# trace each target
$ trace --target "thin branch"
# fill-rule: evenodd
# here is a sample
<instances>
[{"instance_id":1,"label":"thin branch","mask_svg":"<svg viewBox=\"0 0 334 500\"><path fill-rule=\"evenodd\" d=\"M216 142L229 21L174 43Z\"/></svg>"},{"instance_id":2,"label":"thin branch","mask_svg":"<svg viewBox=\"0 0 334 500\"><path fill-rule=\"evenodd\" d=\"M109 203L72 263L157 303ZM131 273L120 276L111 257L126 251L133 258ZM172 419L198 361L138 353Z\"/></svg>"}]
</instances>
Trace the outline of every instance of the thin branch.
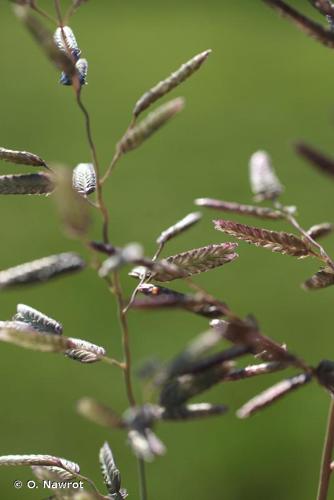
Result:
<instances>
[{"instance_id":1,"label":"thin branch","mask_svg":"<svg viewBox=\"0 0 334 500\"><path fill-rule=\"evenodd\" d=\"M81 98L81 94L80 90L76 90L76 97L77 103L85 118L85 123L87 138L90 148L95 171L97 180L97 200L103 219L103 239L104 243L109 243L109 214L104 202L103 197L102 186L102 182L100 178L100 171L96 148L95 143L93 139L90 116L88 110L84 105Z\"/></svg>"},{"instance_id":2,"label":"thin branch","mask_svg":"<svg viewBox=\"0 0 334 500\"><path fill-rule=\"evenodd\" d=\"M334 445L334 400L332 396L330 405L325 441L323 451L320 474L319 485L318 491L317 500L327 500L330 480L331 474L331 464Z\"/></svg>"},{"instance_id":3,"label":"thin branch","mask_svg":"<svg viewBox=\"0 0 334 500\"><path fill-rule=\"evenodd\" d=\"M324 45L330 48L334 48L334 34L329 30L325 28L320 24L307 17L283 1L281 0L264 0L262 1L279 13L281 16L286 18L294 24L302 31Z\"/></svg>"},{"instance_id":4,"label":"thin branch","mask_svg":"<svg viewBox=\"0 0 334 500\"><path fill-rule=\"evenodd\" d=\"M133 391L131 377L131 354L129 342L129 331L127 318L124 312L124 301L122 289L119 274L116 270L113 274L113 288L112 290L117 300L118 308L119 320L121 325L122 331L122 337L124 357L125 362L124 371L124 377L127 394L128 399L129 403L132 407L136 405L136 403Z\"/></svg>"},{"instance_id":5,"label":"thin branch","mask_svg":"<svg viewBox=\"0 0 334 500\"><path fill-rule=\"evenodd\" d=\"M145 469L145 464L143 459L139 458L138 461L138 471L140 487L140 500L147 500L148 496L147 489L147 485Z\"/></svg>"},{"instance_id":6,"label":"thin branch","mask_svg":"<svg viewBox=\"0 0 334 500\"><path fill-rule=\"evenodd\" d=\"M101 358L101 362L102 361L110 365L116 366L122 369L123 371L125 368L125 367L124 363L120 362L113 358L109 358L108 356L105 356Z\"/></svg>"},{"instance_id":7,"label":"thin branch","mask_svg":"<svg viewBox=\"0 0 334 500\"><path fill-rule=\"evenodd\" d=\"M132 365L131 360L131 353L129 339L129 331L126 313L124 306L124 298L118 271L113 272L113 292L117 300L119 319L122 329L122 339L125 362L123 366L124 374L124 378L128 400L131 407L137 406L132 385L131 372ZM145 471L145 466L144 462L141 458L137 458L139 479L140 495L140 500L147 500L148 497L147 492L146 476Z\"/></svg>"},{"instance_id":8,"label":"thin branch","mask_svg":"<svg viewBox=\"0 0 334 500\"><path fill-rule=\"evenodd\" d=\"M33 3L31 6L31 9L52 23L57 25L57 22L55 18L54 18L50 15L44 10L37 5L38 4Z\"/></svg>"},{"instance_id":9,"label":"thin branch","mask_svg":"<svg viewBox=\"0 0 334 500\"><path fill-rule=\"evenodd\" d=\"M55 8L57 16L59 22L59 26L62 27L64 26L62 15L61 9L60 2L59 0L54 0Z\"/></svg>"},{"instance_id":10,"label":"thin branch","mask_svg":"<svg viewBox=\"0 0 334 500\"><path fill-rule=\"evenodd\" d=\"M118 150L116 150L111 162L106 171L101 179L101 185L104 184L104 183L111 174L113 171L118 161L121 157L122 155L120 151Z\"/></svg>"}]
</instances>

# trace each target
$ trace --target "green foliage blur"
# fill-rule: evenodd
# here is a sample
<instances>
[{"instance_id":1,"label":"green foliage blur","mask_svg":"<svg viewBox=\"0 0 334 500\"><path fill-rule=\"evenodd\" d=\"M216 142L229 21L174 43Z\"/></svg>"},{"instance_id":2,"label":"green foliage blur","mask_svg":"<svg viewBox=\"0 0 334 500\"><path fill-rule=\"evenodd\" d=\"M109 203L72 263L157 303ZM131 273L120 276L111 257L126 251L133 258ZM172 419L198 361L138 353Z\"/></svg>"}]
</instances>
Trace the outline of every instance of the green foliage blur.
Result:
<instances>
[{"instance_id":1,"label":"green foliage blur","mask_svg":"<svg viewBox=\"0 0 334 500\"><path fill-rule=\"evenodd\" d=\"M114 146L128 125L133 104L143 92L199 51L212 47L213 53L201 70L172 94L186 97L185 111L139 149L122 159L104 192L111 215L111 241L119 245L135 240L144 244L147 255L152 254L159 231L193 210L193 199L208 196L232 201L251 202L247 166L250 155L259 148L269 151L286 190L282 201L298 206L302 226L333 220L334 183L310 168L293 153L292 142L302 138L333 154L334 88L333 53L297 31L258 0L190 0L162 2L144 1L90 0L78 12L71 23L89 66L88 84L82 95L91 113L99 157L104 169L112 157ZM217 387L199 400L228 404L230 411L225 417L196 422L159 425L157 432L168 448L167 455L147 467L150 499L279 500L314 500L329 396L314 383L304 388L251 419L239 422L233 413L241 404L280 377L276 375ZM0 454L21 453L49 453L80 462L82 472L101 485L97 452L105 439L111 444L131 498L138 498L136 463L122 433L100 428L76 415L75 402L83 396L92 396L121 412L127 407L121 373L105 364L83 365L56 355L38 353L3 344L0 351L1 404L0 417ZM81 114L75 104L72 90L58 84L59 75L15 18L8 1L0 0L1 92L0 146L31 151L50 161L73 167L78 163L90 161ZM195 279L241 314L254 313L265 333L284 343L311 363L334 358L332 334L333 288L307 294L298 285L317 270L317 262L278 255L240 243L240 258L232 264ZM0 292L1 319L10 319L18 303L26 303L62 321L67 335L86 339L106 347L110 356L121 358L121 343L114 299L89 267L85 272L42 285ZM89 258L79 244L64 237L51 197L0 197L1 269L61 251L74 250ZM151 355L165 360L178 353L191 338L208 327L205 319L180 312L130 312L131 343L135 370ZM221 214L207 210L201 223L169 244L167 254L228 239L223 234L214 231L211 220ZM46 498L47 490L14 490L13 479L32 480L32 473L26 468L0 469L0 497L7 500ZM96 213L91 238L100 239L102 221ZM1 174L26 171L26 167L19 168L2 162ZM122 277L127 296L136 283L124 273ZM305 1L293 2L321 20ZM41 0L40 5L52 11L53 1ZM285 224L274 222L264 227L286 229ZM328 238L327 247L330 253L334 238ZM138 383L136 389L140 401L142 392ZM246 224L260 222L245 218Z\"/></svg>"}]
</instances>

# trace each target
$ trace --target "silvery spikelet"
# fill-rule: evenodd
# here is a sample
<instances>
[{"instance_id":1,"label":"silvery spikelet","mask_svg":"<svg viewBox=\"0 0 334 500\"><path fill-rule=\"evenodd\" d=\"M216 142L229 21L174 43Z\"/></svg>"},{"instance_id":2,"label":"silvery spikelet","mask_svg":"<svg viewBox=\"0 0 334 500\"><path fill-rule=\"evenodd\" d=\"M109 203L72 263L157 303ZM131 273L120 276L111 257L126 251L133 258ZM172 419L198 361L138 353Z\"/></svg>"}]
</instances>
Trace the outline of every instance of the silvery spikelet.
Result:
<instances>
[{"instance_id":1,"label":"silvery spikelet","mask_svg":"<svg viewBox=\"0 0 334 500\"><path fill-rule=\"evenodd\" d=\"M63 326L57 321L47 316L41 312L29 306L22 304L17 304L17 312L13 318L14 321L21 322L31 327L35 330L43 332L51 333L60 335L63 331Z\"/></svg>"},{"instance_id":2,"label":"silvery spikelet","mask_svg":"<svg viewBox=\"0 0 334 500\"><path fill-rule=\"evenodd\" d=\"M134 117L138 117L140 113L146 109L157 100L162 97L182 83L184 81L200 68L212 51L209 49L193 57L165 79L161 81L144 94L136 103L133 112Z\"/></svg>"},{"instance_id":3,"label":"silvery spikelet","mask_svg":"<svg viewBox=\"0 0 334 500\"><path fill-rule=\"evenodd\" d=\"M250 173L250 182L252 191L256 201L259 201L267 199L276 199L283 191L283 187L280 182L275 173L273 166L272 167L270 156L264 151L257 151L251 156L249 165Z\"/></svg>"},{"instance_id":4,"label":"silvery spikelet","mask_svg":"<svg viewBox=\"0 0 334 500\"><path fill-rule=\"evenodd\" d=\"M174 237L183 232L197 223L201 219L202 215L200 212L195 212L187 215L182 219L162 232L156 240L158 244L162 245Z\"/></svg>"},{"instance_id":5,"label":"silvery spikelet","mask_svg":"<svg viewBox=\"0 0 334 500\"><path fill-rule=\"evenodd\" d=\"M35 454L24 454L20 455L6 455L0 456L0 466L43 466L58 467L76 474L80 472L80 468L78 464L63 458L53 456L49 455Z\"/></svg>"},{"instance_id":6,"label":"silvery spikelet","mask_svg":"<svg viewBox=\"0 0 334 500\"><path fill-rule=\"evenodd\" d=\"M85 58L81 58L76 62L75 67L79 77L80 86L86 85L87 84L86 77L87 79L88 67L88 62ZM61 75L60 79L60 83L65 86L71 86L73 82L71 78L64 72L62 72Z\"/></svg>"},{"instance_id":7,"label":"silvery spikelet","mask_svg":"<svg viewBox=\"0 0 334 500\"><path fill-rule=\"evenodd\" d=\"M80 86L81 85L82 86L87 84L86 77L87 79L88 67L88 62L86 59L82 58L80 58L76 63L75 67L79 75Z\"/></svg>"},{"instance_id":8,"label":"silvery spikelet","mask_svg":"<svg viewBox=\"0 0 334 500\"><path fill-rule=\"evenodd\" d=\"M81 51L78 46L75 36L72 30L69 26L64 26L63 28L59 27L56 30L54 34L54 41L59 50L63 52L70 52L73 58L77 61L80 57Z\"/></svg>"},{"instance_id":9,"label":"silvery spikelet","mask_svg":"<svg viewBox=\"0 0 334 500\"><path fill-rule=\"evenodd\" d=\"M47 167L46 162L42 158L35 154L25 151L21 151L11 150L6 148L0 147L0 159L11 163L32 166L40 166Z\"/></svg>"},{"instance_id":10,"label":"silvery spikelet","mask_svg":"<svg viewBox=\"0 0 334 500\"><path fill-rule=\"evenodd\" d=\"M4 270L0 271L0 289L18 285L47 281L52 278L67 273L81 270L86 265L78 254L71 252L67 252L46 257L29 262Z\"/></svg>"},{"instance_id":11,"label":"silvery spikelet","mask_svg":"<svg viewBox=\"0 0 334 500\"><path fill-rule=\"evenodd\" d=\"M80 194L85 196L92 193L96 190L96 175L93 164L89 163L79 163L73 171L72 181L73 187Z\"/></svg>"}]
</instances>

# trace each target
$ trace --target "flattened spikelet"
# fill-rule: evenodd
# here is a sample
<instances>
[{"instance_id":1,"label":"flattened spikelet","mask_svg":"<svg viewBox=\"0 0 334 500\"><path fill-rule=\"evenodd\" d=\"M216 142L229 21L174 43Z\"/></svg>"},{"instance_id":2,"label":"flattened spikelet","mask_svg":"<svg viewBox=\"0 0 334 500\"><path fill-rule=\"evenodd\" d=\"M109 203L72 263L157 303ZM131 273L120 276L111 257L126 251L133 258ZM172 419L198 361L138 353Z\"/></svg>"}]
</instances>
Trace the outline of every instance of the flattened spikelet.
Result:
<instances>
[{"instance_id":1,"label":"flattened spikelet","mask_svg":"<svg viewBox=\"0 0 334 500\"><path fill-rule=\"evenodd\" d=\"M324 173L330 176L334 176L334 159L314 148L314 147L302 142L296 144L295 147L296 151L300 156L306 160L313 166ZM334 37L334 31L333 34Z\"/></svg>"},{"instance_id":2,"label":"flattened spikelet","mask_svg":"<svg viewBox=\"0 0 334 500\"><path fill-rule=\"evenodd\" d=\"M227 381L236 381L257 376L275 372L286 368L286 364L276 361L264 363L259 364L246 366L245 368L240 368L232 369L227 375L224 380Z\"/></svg>"},{"instance_id":3,"label":"flattened spikelet","mask_svg":"<svg viewBox=\"0 0 334 500\"><path fill-rule=\"evenodd\" d=\"M278 343L261 333L256 325L248 320L243 321L237 320L228 322L218 319L210 321L210 325L221 334L221 336L237 346L243 346L250 352L258 358L264 361L277 361L289 365L293 365L305 369L305 363L287 350L285 346Z\"/></svg>"},{"instance_id":4,"label":"flattened spikelet","mask_svg":"<svg viewBox=\"0 0 334 500\"><path fill-rule=\"evenodd\" d=\"M333 3L329 0L310 0L310 3L321 13L326 16L334 16L334 7Z\"/></svg>"},{"instance_id":5,"label":"flattened spikelet","mask_svg":"<svg viewBox=\"0 0 334 500\"><path fill-rule=\"evenodd\" d=\"M283 219L284 215L280 211L272 209L265 207L261 207L241 204L233 202L222 201L214 199L208 198L200 198L195 200L196 205L210 208L226 212L234 213L242 215L247 215L260 218L267 219Z\"/></svg>"},{"instance_id":6,"label":"flattened spikelet","mask_svg":"<svg viewBox=\"0 0 334 500\"><path fill-rule=\"evenodd\" d=\"M310 255L310 249L304 241L290 233L273 231L237 223L227 220L218 220L213 221L216 229L253 245L266 248L274 252L299 257L305 257Z\"/></svg>"},{"instance_id":7,"label":"flattened spikelet","mask_svg":"<svg viewBox=\"0 0 334 500\"><path fill-rule=\"evenodd\" d=\"M170 412L167 410L163 413L162 418L164 420L189 420L196 419L205 418L213 416L220 416L226 413L229 409L224 405L216 405L209 403L198 403L194 404L184 405Z\"/></svg>"},{"instance_id":8,"label":"flattened spikelet","mask_svg":"<svg viewBox=\"0 0 334 500\"><path fill-rule=\"evenodd\" d=\"M119 492L121 485L121 479L120 472L116 466L112 452L111 448L106 441L100 450L99 457L100 463L103 477L109 493L113 495Z\"/></svg>"},{"instance_id":9,"label":"flattened spikelet","mask_svg":"<svg viewBox=\"0 0 334 500\"><path fill-rule=\"evenodd\" d=\"M268 199L275 199L282 193L283 187L276 175L272 165L270 156L264 151L258 151L251 156L249 164L250 183L253 194L256 201L260 201Z\"/></svg>"},{"instance_id":10,"label":"flattened spikelet","mask_svg":"<svg viewBox=\"0 0 334 500\"><path fill-rule=\"evenodd\" d=\"M313 240L317 240L328 235L332 233L334 229L334 225L330 223L323 223L312 226L307 232L308 234Z\"/></svg>"},{"instance_id":11,"label":"flattened spikelet","mask_svg":"<svg viewBox=\"0 0 334 500\"><path fill-rule=\"evenodd\" d=\"M322 25L308 18L281 0L264 0L265 3L276 11L282 16L285 17L298 27L302 31L308 35L315 39L324 45L330 48L334 48L334 33L329 30L325 29Z\"/></svg>"},{"instance_id":12,"label":"flattened spikelet","mask_svg":"<svg viewBox=\"0 0 334 500\"><path fill-rule=\"evenodd\" d=\"M78 192L83 195L87 195L94 192L96 189L96 175L93 164L87 163L79 163L73 171L73 176L72 180L74 189Z\"/></svg>"},{"instance_id":13,"label":"flattened spikelet","mask_svg":"<svg viewBox=\"0 0 334 500\"><path fill-rule=\"evenodd\" d=\"M79 339L66 337L61 335L56 335L53 333L43 332L36 330L22 328L14 322L4 322L0 327L0 341L10 343L25 348L37 351L43 352L64 353L66 356L84 363L91 363L101 360L106 353L104 348Z\"/></svg>"},{"instance_id":14,"label":"flattened spikelet","mask_svg":"<svg viewBox=\"0 0 334 500\"><path fill-rule=\"evenodd\" d=\"M198 70L210 54L212 50L207 50L195 56L183 65L177 70L165 79L153 87L138 100L134 108L133 113L134 117L138 117L140 113L146 109L157 100L162 97L182 83L196 71Z\"/></svg>"},{"instance_id":15,"label":"flattened spikelet","mask_svg":"<svg viewBox=\"0 0 334 500\"><path fill-rule=\"evenodd\" d=\"M225 243L221 244L213 244L203 247L194 249L168 257L165 260L167 264L176 266L176 273L169 273L167 269L156 272L151 275L154 280L162 282L193 275L208 271L217 267L219 267L236 259L238 255L235 251L237 244L229 243Z\"/></svg>"},{"instance_id":16,"label":"flattened spikelet","mask_svg":"<svg viewBox=\"0 0 334 500\"><path fill-rule=\"evenodd\" d=\"M30 173L32 174L0 175L0 195L46 195L53 192L55 185L50 175L43 173Z\"/></svg>"},{"instance_id":17,"label":"flattened spikelet","mask_svg":"<svg viewBox=\"0 0 334 500\"><path fill-rule=\"evenodd\" d=\"M35 454L24 454L22 455L10 455L0 456L0 466L45 466L58 467L67 470L76 474L80 472L80 466L74 462L61 458L49 455Z\"/></svg>"},{"instance_id":18,"label":"flattened spikelet","mask_svg":"<svg viewBox=\"0 0 334 500\"><path fill-rule=\"evenodd\" d=\"M151 462L155 456L161 456L165 454L166 450L165 446L162 442L151 429L147 428L144 432L140 432L136 429L131 429L128 433L128 440L134 454L138 457L148 462Z\"/></svg>"},{"instance_id":19,"label":"flattened spikelet","mask_svg":"<svg viewBox=\"0 0 334 500\"><path fill-rule=\"evenodd\" d=\"M59 467L51 466L31 466L32 471L39 481L48 480L62 482L73 480L74 474L63 469Z\"/></svg>"},{"instance_id":20,"label":"flattened spikelet","mask_svg":"<svg viewBox=\"0 0 334 500\"><path fill-rule=\"evenodd\" d=\"M87 83L88 66L88 62L87 59L83 58L80 58L76 63L75 67L77 72L79 76L79 81L81 86L86 85Z\"/></svg>"},{"instance_id":21,"label":"flattened spikelet","mask_svg":"<svg viewBox=\"0 0 334 500\"><path fill-rule=\"evenodd\" d=\"M89 229L91 221L90 213L88 204L78 192L73 187L72 183L73 181L71 172L67 169L63 167L57 167L57 189L55 193L55 200L61 220L67 235L72 238L84 238L86 235Z\"/></svg>"},{"instance_id":22,"label":"flattened spikelet","mask_svg":"<svg viewBox=\"0 0 334 500\"><path fill-rule=\"evenodd\" d=\"M63 52L66 53L69 51L74 58L77 59L79 58L81 52L79 48L74 34L72 30L69 26L63 26L62 28L60 27L57 28L54 34L54 41L58 49Z\"/></svg>"},{"instance_id":23,"label":"flattened spikelet","mask_svg":"<svg viewBox=\"0 0 334 500\"><path fill-rule=\"evenodd\" d=\"M184 105L184 99L181 98L177 98L164 104L151 113L134 127L128 130L120 141L117 147L119 152L124 154L138 147L155 132L161 128L166 123L183 109Z\"/></svg>"},{"instance_id":24,"label":"flattened spikelet","mask_svg":"<svg viewBox=\"0 0 334 500\"><path fill-rule=\"evenodd\" d=\"M324 268L326 269L321 269L310 278L303 283L302 287L306 290L316 290L325 288L334 285L334 271L330 268Z\"/></svg>"},{"instance_id":25,"label":"flattened spikelet","mask_svg":"<svg viewBox=\"0 0 334 500\"><path fill-rule=\"evenodd\" d=\"M92 398L86 397L81 399L77 403L77 410L80 415L97 424L103 426L110 428L124 428L124 423L121 417L115 413L112 409L100 403Z\"/></svg>"},{"instance_id":26,"label":"flattened spikelet","mask_svg":"<svg viewBox=\"0 0 334 500\"><path fill-rule=\"evenodd\" d=\"M174 308L181 308L193 313L209 318L218 318L225 315L229 308L224 303L217 301L211 303L200 296L185 294L163 287L150 284L144 284L139 287L139 292L140 292L148 296L145 300L135 299L132 305L132 308L137 309L145 309Z\"/></svg>"},{"instance_id":27,"label":"flattened spikelet","mask_svg":"<svg viewBox=\"0 0 334 500\"><path fill-rule=\"evenodd\" d=\"M52 35L40 22L38 18L32 15L27 7L15 6L15 14L20 18L32 35L35 40L42 49L47 57L52 61L57 68L65 72L70 77L74 77L76 73L75 65L71 58L68 54L60 50L55 43Z\"/></svg>"},{"instance_id":28,"label":"flattened spikelet","mask_svg":"<svg viewBox=\"0 0 334 500\"><path fill-rule=\"evenodd\" d=\"M12 344L25 348L41 352L65 352L68 347L68 339L65 337L48 333L44 333L33 330L24 330L5 327L0 329L0 341L6 342Z\"/></svg>"},{"instance_id":29,"label":"flattened spikelet","mask_svg":"<svg viewBox=\"0 0 334 500\"><path fill-rule=\"evenodd\" d=\"M11 163L32 166L41 166L45 167L47 166L44 160L38 156L32 153L24 151L17 151L4 148L0 147L0 159Z\"/></svg>"},{"instance_id":30,"label":"flattened spikelet","mask_svg":"<svg viewBox=\"0 0 334 500\"><path fill-rule=\"evenodd\" d=\"M78 361L82 363L91 363L96 362L100 360L105 356L106 352L104 348L80 339L68 338L68 348L65 353L67 357Z\"/></svg>"},{"instance_id":31,"label":"flattened spikelet","mask_svg":"<svg viewBox=\"0 0 334 500\"><path fill-rule=\"evenodd\" d=\"M290 392L306 384L311 381L311 377L308 373L303 373L298 375L282 381L278 383L271 387L252 399L243 406L237 411L237 416L242 419L246 418L261 410L266 407L270 405Z\"/></svg>"},{"instance_id":32,"label":"flattened spikelet","mask_svg":"<svg viewBox=\"0 0 334 500\"><path fill-rule=\"evenodd\" d=\"M190 228L200 220L203 215L199 212L195 212L189 214L179 221L162 232L156 241L158 245L162 245L171 239Z\"/></svg>"},{"instance_id":33,"label":"flattened spikelet","mask_svg":"<svg viewBox=\"0 0 334 500\"><path fill-rule=\"evenodd\" d=\"M85 266L84 262L78 254L69 252L49 256L13 267L6 270L0 271L0 289L18 285L35 283L40 282L44 282L63 274L81 270Z\"/></svg>"},{"instance_id":34,"label":"flattened spikelet","mask_svg":"<svg viewBox=\"0 0 334 500\"><path fill-rule=\"evenodd\" d=\"M17 304L17 312L13 319L15 321L19 321L25 323L30 326L35 330L43 332L56 334L60 335L63 331L63 326L57 321L47 316L41 312L29 306L22 304Z\"/></svg>"}]
</instances>

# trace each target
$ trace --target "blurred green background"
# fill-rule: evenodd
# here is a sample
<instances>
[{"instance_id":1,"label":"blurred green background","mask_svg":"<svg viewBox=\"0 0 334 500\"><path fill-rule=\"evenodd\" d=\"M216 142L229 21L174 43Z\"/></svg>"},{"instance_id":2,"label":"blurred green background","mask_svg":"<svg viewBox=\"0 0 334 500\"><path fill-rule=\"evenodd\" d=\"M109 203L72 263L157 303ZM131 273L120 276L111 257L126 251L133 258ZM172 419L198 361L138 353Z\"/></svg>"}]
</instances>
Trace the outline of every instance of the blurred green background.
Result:
<instances>
[{"instance_id":1,"label":"blurred green background","mask_svg":"<svg viewBox=\"0 0 334 500\"><path fill-rule=\"evenodd\" d=\"M101 164L108 165L116 142L126 128L134 102L148 88L198 52L210 47L214 51L201 71L171 94L186 96L186 110L145 145L122 160L104 192L111 214L111 240L117 244L135 241L143 242L148 256L154 251L156 235L163 229L192 210L195 197L208 196L243 202L251 201L247 175L248 157L259 148L269 151L286 190L283 202L298 205L302 226L333 219L334 184L302 162L293 152L292 143L301 137L333 154L334 91L333 53L298 32L259 1L232 0L134 1L100 0L86 3L71 22L85 57L90 61L88 84L83 97L90 110ZM231 410L225 417L198 422L159 425L158 434L168 447L168 454L147 467L150 499L283 500L314 500L329 397L314 383L251 419L239 422L233 413L245 401L280 377L271 376L215 388L201 399L229 404ZM121 375L108 365L80 365L61 356L35 353L4 344L0 352L1 405L0 416L0 453L47 453L63 456L79 462L83 473L95 479L101 487L97 457L99 448L107 438L112 447L131 498L138 498L136 464L122 434L97 427L76 415L75 400L90 395L120 411L127 408ZM71 168L90 159L84 136L83 122L70 89L58 85L58 75L11 12L9 2L0 0L1 27L0 146L36 152L49 161L65 163ZM293 349L311 363L334 356L332 335L333 289L327 289L314 294L301 291L299 284L317 270L317 263L278 255L240 243L240 259L229 266L200 276L196 281L228 302L239 314L254 313L265 332ZM0 293L1 320L11 317L18 302L28 304L60 320L67 335L86 339L106 347L110 356L121 358L121 343L114 302L102 281L90 270L39 286ZM51 198L1 197L0 202L1 240L1 269L64 250L76 250L85 255L78 243L63 236ZM131 341L135 367L152 354L166 360L181 349L193 336L208 327L205 320L183 312L130 313ZM227 239L213 230L211 220L221 215L207 210L201 224L170 244L169 253ZM46 498L47 491L13 490L13 479L32 479L30 470L9 468L0 470L1 499ZM123 283L128 295L135 283L124 272ZM91 237L100 238L100 218L96 216ZM2 163L1 174L25 170ZM43 0L39 4L52 11L53 1ZM293 2L311 12L306 1ZM283 224L273 223L271 228L285 228ZM334 239L326 240L330 252Z\"/></svg>"}]
</instances>

